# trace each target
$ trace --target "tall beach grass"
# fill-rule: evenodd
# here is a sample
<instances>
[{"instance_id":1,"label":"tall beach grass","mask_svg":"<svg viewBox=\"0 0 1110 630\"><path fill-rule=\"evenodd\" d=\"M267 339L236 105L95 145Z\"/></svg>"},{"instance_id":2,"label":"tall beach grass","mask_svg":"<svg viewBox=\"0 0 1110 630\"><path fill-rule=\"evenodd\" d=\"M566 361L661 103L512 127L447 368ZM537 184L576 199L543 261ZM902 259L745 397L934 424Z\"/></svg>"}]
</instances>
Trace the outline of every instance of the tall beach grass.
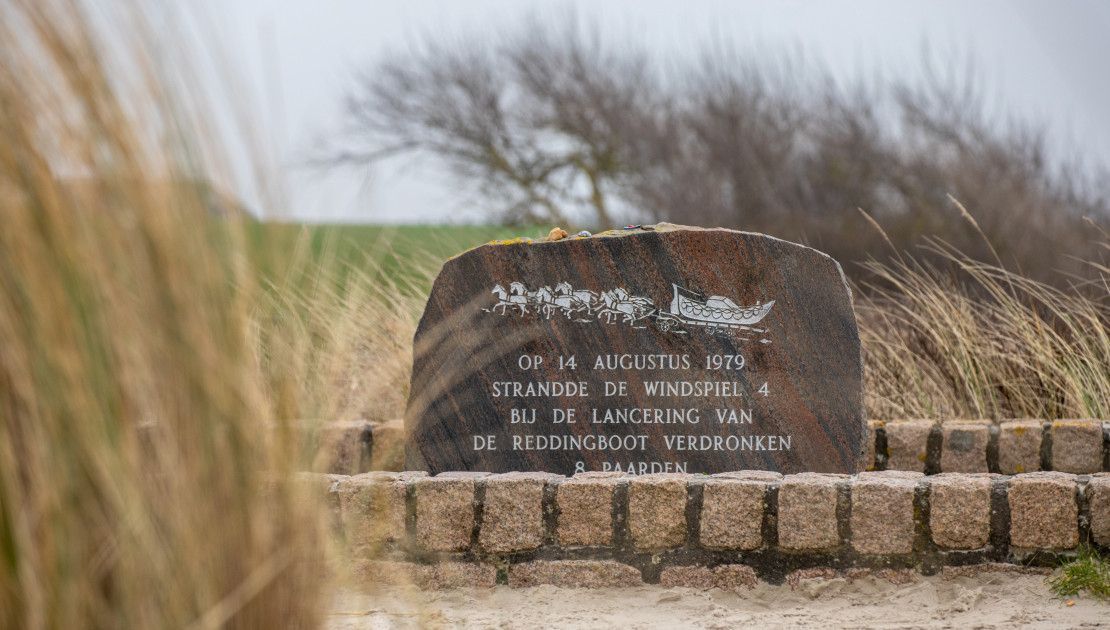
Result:
<instances>
[{"instance_id":1,"label":"tall beach grass","mask_svg":"<svg viewBox=\"0 0 1110 630\"><path fill-rule=\"evenodd\" d=\"M162 50L175 45L150 27L141 11L98 8L64 0L13 0L0 3L0 535L0 628L117 628L314 627L319 623L321 510L290 481L303 464L292 419L322 414L303 393L317 389L294 367L311 362L303 345L270 343L259 353L259 340L294 332L300 315L283 316L272 296L283 289L259 283L236 217L214 217L205 181L218 177L226 164L207 124L204 101L191 91L187 68L162 64Z\"/></svg>"},{"instance_id":2,"label":"tall beach grass","mask_svg":"<svg viewBox=\"0 0 1110 630\"><path fill-rule=\"evenodd\" d=\"M932 264L903 252L889 263L867 262L873 280L856 292L856 308L864 354L866 404L870 417L880 419L916 418L935 419L1081 418L1110 419L1110 270L1100 261L1082 261L1091 268L1090 279L1073 282L1065 290L994 263L975 260L943 242L933 240L928 248ZM1110 253L1110 239L1092 223L1089 237ZM974 217L956 202L972 230L977 228Z\"/></svg>"}]
</instances>

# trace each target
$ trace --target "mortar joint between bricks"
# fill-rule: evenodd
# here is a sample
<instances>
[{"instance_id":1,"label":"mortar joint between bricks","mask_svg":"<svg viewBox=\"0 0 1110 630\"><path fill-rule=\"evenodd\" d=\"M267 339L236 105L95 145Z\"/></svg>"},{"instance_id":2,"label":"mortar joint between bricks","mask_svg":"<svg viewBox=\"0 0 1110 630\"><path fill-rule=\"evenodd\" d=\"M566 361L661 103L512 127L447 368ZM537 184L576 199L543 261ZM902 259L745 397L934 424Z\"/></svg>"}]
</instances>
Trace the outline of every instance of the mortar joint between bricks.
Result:
<instances>
[{"instance_id":1,"label":"mortar joint between bricks","mask_svg":"<svg viewBox=\"0 0 1110 630\"><path fill-rule=\"evenodd\" d=\"M776 481L765 485L763 496L763 509L761 527L762 546L766 549L775 549L778 544L778 501L780 482Z\"/></svg>"},{"instance_id":2,"label":"mortar joint between bricks","mask_svg":"<svg viewBox=\"0 0 1110 630\"><path fill-rule=\"evenodd\" d=\"M632 544L629 523L629 495L630 481L624 479L615 485L612 497L612 547L616 550L632 553Z\"/></svg>"},{"instance_id":3,"label":"mortar joint between bricks","mask_svg":"<svg viewBox=\"0 0 1110 630\"><path fill-rule=\"evenodd\" d=\"M704 498L705 478L692 477L687 482L686 486L687 494L685 507L686 535L685 543L688 548L695 549L700 547L700 519Z\"/></svg>"},{"instance_id":4,"label":"mortar joint between bricks","mask_svg":"<svg viewBox=\"0 0 1110 630\"><path fill-rule=\"evenodd\" d=\"M992 422L988 427L988 440L986 454L988 472L995 473L1001 473L1000 460L1000 440L1001 428L997 422Z\"/></svg>"},{"instance_id":5,"label":"mortar joint between bricks","mask_svg":"<svg viewBox=\"0 0 1110 630\"><path fill-rule=\"evenodd\" d=\"M913 501L915 528L915 538L914 549L918 552L925 551L931 541L931 530L929 523L931 508L931 484L923 478L915 484Z\"/></svg>"},{"instance_id":6,"label":"mortar joint between bricks","mask_svg":"<svg viewBox=\"0 0 1110 630\"><path fill-rule=\"evenodd\" d=\"M484 517L484 509L486 489L486 483L484 478L479 478L474 481L474 494L472 499L473 503L474 512L470 541L470 549L475 551L479 556L481 551L480 542L480 533Z\"/></svg>"},{"instance_id":7,"label":"mortar joint between bricks","mask_svg":"<svg viewBox=\"0 0 1110 630\"><path fill-rule=\"evenodd\" d=\"M847 479L837 483L836 488L837 492L835 513L837 526L837 534L839 541L838 549L842 550L848 548L851 542L852 483L853 479Z\"/></svg>"},{"instance_id":8,"label":"mortar joint between bricks","mask_svg":"<svg viewBox=\"0 0 1110 630\"><path fill-rule=\"evenodd\" d=\"M883 424L875 428L875 459L872 463L876 471L882 471L887 469L889 445L886 430L886 425Z\"/></svg>"},{"instance_id":9,"label":"mortar joint between bricks","mask_svg":"<svg viewBox=\"0 0 1110 630\"><path fill-rule=\"evenodd\" d=\"M1052 463L1053 432L1052 434L1053 422L1049 421L1044 421L1042 425L1042 438L1040 446L1040 468L1044 471L1049 471L1053 470Z\"/></svg>"},{"instance_id":10,"label":"mortar joint between bricks","mask_svg":"<svg viewBox=\"0 0 1110 630\"><path fill-rule=\"evenodd\" d=\"M915 483L913 503L915 532L914 551L920 562L922 573L929 575L936 574L944 563L937 546L934 541L931 527L932 493L932 485L926 477Z\"/></svg>"},{"instance_id":11,"label":"mortar joint between bricks","mask_svg":"<svg viewBox=\"0 0 1110 630\"><path fill-rule=\"evenodd\" d=\"M405 534L403 542L403 547L410 551L414 550L417 546L416 520L417 510L417 496L415 480L404 480L405 494Z\"/></svg>"},{"instance_id":12,"label":"mortar joint between bricks","mask_svg":"<svg viewBox=\"0 0 1110 630\"><path fill-rule=\"evenodd\" d=\"M989 542L992 548L994 561L1005 562L1009 556L1010 538L1010 513L1008 492L1010 476L1001 476L992 479L990 490L990 525Z\"/></svg>"},{"instance_id":13,"label":"mortar joint between bricks","mask_svg":"<svg viewBox=\"0 0 1110 630\"><path fill-rule=\"evenodd\" d=\"M552 479L545 482L541 500L541 505L543 524L543 538L542 545L550 547L558 544L557 530L560 511L556 497L558 489L559 480Z\"/></svg>"},{"instance_id":14,"label":"mortar joint between bricks","mask_svg":"<svg viewBox=\"0 0 1110 630\"><path fill-rule=\"evenodd\" d=\"M1110 472L1110 422L1102 422L1103 442L1103 450L1102 471L1106 472Z\"/></svg>"},{"instance_id":15,"label":"mortar joint between bricks","mask_svg":"<svg viewBox=\"0 0 1110 630\"><path fill-rule=\"evenodd\" d=\"M357 472L362 473L372 471L374 464L372 460L374 434L373 433L373 424L365 423L360 431L359 438L359 462Z\"/></svg>"},{"instance_id":16,"label":"mortar joint between bricks","mask_svg":"<svg viewBox=\"0 0 1110 630\"><path fill-rule=\"evenodd\" d=\"M1090 475L1081 475L1076 477L1076 492L1077 514L1079 544L1092 544L1091 533L1091 518L1089 488Z\"/></svg>"},{"instance_id":17,"label":"mortar joint between bricks","mask_svg":"<svg viewBox=\"0 0 1110 630\"><path fill-rule=\"evenodd\" d=\"M935 423L931 426L927 436L926 447L926 456L924 470L924 475L934 475L941 472L941 461L944 437L941 423Z\"/></svg>"}]
</instances>

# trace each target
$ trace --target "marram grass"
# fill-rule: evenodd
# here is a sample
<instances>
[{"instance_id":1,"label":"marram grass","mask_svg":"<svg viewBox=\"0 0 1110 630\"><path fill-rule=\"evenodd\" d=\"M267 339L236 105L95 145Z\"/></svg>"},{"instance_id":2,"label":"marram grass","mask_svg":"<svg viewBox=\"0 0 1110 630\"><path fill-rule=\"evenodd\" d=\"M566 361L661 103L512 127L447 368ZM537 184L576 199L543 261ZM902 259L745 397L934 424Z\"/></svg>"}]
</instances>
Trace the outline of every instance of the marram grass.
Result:
<instances>
[{"instance_id":1,"label":"marram grass","mask_svg":"<svg viewBox=\"0 0 1110 630\"><path fill-rule=\"evenodd\" d=\"M948 264L943 267L927 265L905 254L890 264L872 263L867 266L874 279L855 295L864 356L866 405L869 417L881 419L1016 418L1110 418L1110 288L1110 272L1092 262L1099 280L1062 290L997 265L972 260L942 243L934 243L933 252ZM1093 229L1093 237L1105 239L1104 235Z\"/></svg>"},{"instance_id":2,"label":"marram grass","mask_svg":"<svg viewBox=\"0 0 1110 630\"><path fill-rule=\"evenodd\" d=\"M62 0L17 0L0 4L0 528L0 628L118 628L315 627L319 621L321 512L288 481L301 466L294 431L282 430L284 421L316 412L304 405L305 377L284 368L303 362L295 345L272 345L263 360L256 351L259 321L277 330L289 320L273 314L268 292L255 280L236 219L213 217L203 181L218 170L219 147L199 144L198 107L181 74L164 75L138 11L91 14L84 4Z\"/></svg>"}]
</instances>

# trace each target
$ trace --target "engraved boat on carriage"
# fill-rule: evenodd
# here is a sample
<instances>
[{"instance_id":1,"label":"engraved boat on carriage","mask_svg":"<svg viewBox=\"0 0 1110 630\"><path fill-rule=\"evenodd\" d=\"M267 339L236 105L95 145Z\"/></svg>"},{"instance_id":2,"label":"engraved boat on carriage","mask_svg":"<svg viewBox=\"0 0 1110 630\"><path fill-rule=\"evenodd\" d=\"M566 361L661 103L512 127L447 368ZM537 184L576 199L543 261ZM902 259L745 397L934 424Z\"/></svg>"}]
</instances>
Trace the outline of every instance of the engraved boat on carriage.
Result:
<instances>
[{"instance_id":1,"label":"engraved boat on carriage","mask_svg":"<svg viewBox=\"0 0 1110 630\"><path fill-rule=\"evenodd\" d=\"M659 312L660 323L671 322L702 326L710 328L738 328L752 326L758 323L769 313L775 302L774 300L748 307L741 307L727 297L713 296L706 297L672 283L673 295L669 312Z\"/></svg>"}]
</instances>

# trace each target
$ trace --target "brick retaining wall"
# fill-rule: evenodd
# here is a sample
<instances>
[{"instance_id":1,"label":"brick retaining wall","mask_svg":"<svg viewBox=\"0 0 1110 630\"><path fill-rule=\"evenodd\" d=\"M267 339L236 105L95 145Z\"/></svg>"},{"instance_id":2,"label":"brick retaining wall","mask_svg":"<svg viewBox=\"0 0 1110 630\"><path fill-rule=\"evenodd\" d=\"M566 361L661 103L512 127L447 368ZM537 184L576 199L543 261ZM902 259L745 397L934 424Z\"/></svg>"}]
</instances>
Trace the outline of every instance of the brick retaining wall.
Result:
<instances>
[{"instance_id":1,"label":"brick retaining wall","mask_svg":"<svg viewBox=\"0 0 1110 630\"><path fill-rule=\"evenodd\" d=\"M950 420L945 422L911 421L869 422L868 453L869 470L903 470L936 474L942 472L989 472L1013 474L1045 470L1082 474L1110 471L1110 422L1098 420L1010 420L999 422ZM375 470L399 470L403 465L403 420L385 422L347 422L325 425L320 432L321 462L317 469L342 474L351 474Z\"/></svg>"},{"instance_id":2,"label":"brick retaining wall","mask_svg":"<svg viewBox=\"0 0 1110 630\"><path fill-rule=\"evenodd\" d=\"M661 474L630 477L604 473L584 473L568 478L542 473L444 473L434 477L412 472L324 476L336 523L366 578L376 581L412 581L426 587L556 584L574 586L624 586L642 583L731 588L753 584L759 579L777 583L807 571L884 572L890 576L967 570L969 566L990 563L1048 566L1083 542L1110 549L1110 474L1078 475L1062 472L1034 472L1008 476L990 473L947 473L930 476L910 471L867 472L852 476L808 473L784 476L762 470L712 475ZM965 439L978 450L981 434ZM936 441L932 427L924 439Z\"/></svg>"},{"instance_id":3,"label":"brick retaining wall","mask_svg":"<svg viewBox=\"0 0 1110 630\"><path fill-rule=\"evenodd\" d=\"M1016 474L1041 470L1083 474L1110 471L1110 423L1099 420L1008 420L1003 422L950 420L943 423L911 420L886 422L874 421L869 422L869 444L874 444L872 465L875 470L905 470L936 474L942 472L990 472L1006 474Z\"/></svg>"}]
</instances>

